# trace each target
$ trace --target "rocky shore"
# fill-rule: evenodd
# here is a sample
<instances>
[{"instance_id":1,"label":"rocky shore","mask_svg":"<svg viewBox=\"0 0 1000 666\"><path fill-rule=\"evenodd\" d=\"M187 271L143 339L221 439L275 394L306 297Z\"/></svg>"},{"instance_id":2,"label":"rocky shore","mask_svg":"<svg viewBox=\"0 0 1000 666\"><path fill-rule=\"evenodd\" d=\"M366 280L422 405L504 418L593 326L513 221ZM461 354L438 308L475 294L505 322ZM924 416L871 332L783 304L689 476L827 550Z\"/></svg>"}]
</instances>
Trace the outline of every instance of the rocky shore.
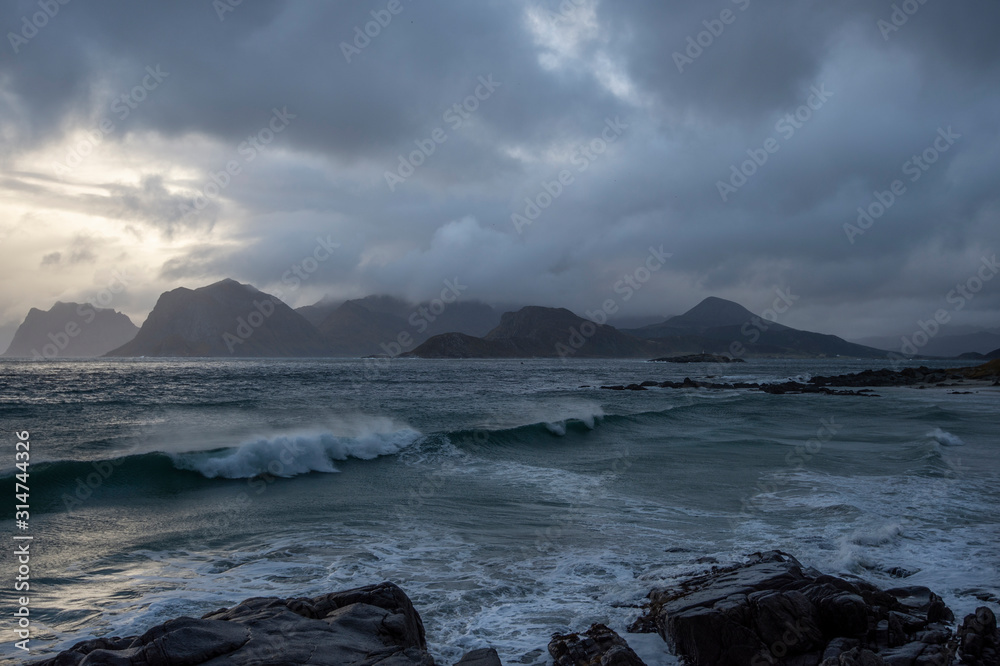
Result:
<instances>
[{"instance_id":1,"label":"rocky shore","mask_svg":"<svg viewBox=\"0 0 1000 666\"><path fill-rule=\"evenodd\" d=\"M950 666L957 664L992 666L1000 665L1000 633L994 613L985 606L966 616L956 629L952 612L931 589L913 586L883 590L863 581L830 576L805 566L784 552L754 553L744 561L690 577L670 587L650 591L644 613L627 629L630 633L658 633L678 657L691 666ZM301 664L329 666L434 666L420 616L403 590L387 582L311 598L254 598L199 618L181 617L152 628L140 636L100 638L79 643L68 650L35 664L50 666L255 666ZM584 632L553 635L547 648L556 666L644 666L625 638L603 624L594 624ZM496 650L486 646L466 654L455 666L501 666Z\"/></svg>"},{"instance_id":2,"label":"rocky shore","mask_svg":"<svg viewBox=\"0 0 1000 666\"><path fill-rule=\"evenodd\" d=\"M681 382L648 380L638 383L600 386L603 390L630 391L642 391L651 388L727 390L743 389L775 394L797 394L810 393L836 395L876 396L872 388L901 386L928 387L966 387L972 384L1000 386L1000 360L994 360L980 366L941 370L930 369L924 366L899 370L881 369L834 376L815 376L805 382L791 381L764 384L739 382L728 383L693 380L687 377Z\"/></svg>"}]
</instances>

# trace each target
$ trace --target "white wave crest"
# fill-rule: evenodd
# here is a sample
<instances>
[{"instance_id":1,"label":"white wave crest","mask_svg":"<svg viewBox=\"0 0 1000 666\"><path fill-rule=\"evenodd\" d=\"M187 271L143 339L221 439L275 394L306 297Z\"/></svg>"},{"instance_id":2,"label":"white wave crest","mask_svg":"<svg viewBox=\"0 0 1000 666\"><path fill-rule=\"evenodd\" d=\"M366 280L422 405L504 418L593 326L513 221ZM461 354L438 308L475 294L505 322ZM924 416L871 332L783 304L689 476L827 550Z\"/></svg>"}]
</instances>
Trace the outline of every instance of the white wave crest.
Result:
<instances>
[{"instance_id":1,"label":"white wave crest","mask_svg":"<svg viewBox=\"0 0 1000 666\"><path fill-rule=\"evenodd\" d=\"M544 422L545 427L553 434L563 437L566 433L567 424L574 421L583 423L589 429L593 430L600 421L604 418L605 414L602 408L598 405L587 404L576 407L563 419Z\"/></svg>"},{"instance_id":2,"label":"white wave crest","mask_svg":"<svg viewBox=\"0 0 1000 666\"><path fill-rule=\"evenodd\" d=\"M850 543L862 546L879 546L891 543L901 536L903 531L901 525L894 523L891 523L865 529L859 529L854 531L849 538Z\"/></svg>"},{"instance_id":3,"label":"white wave crest","mask_svg":"<svg viewBox=\"0 0 1000 666\"><path fill-rule=\"evenodd\" d=\"M925 435L929 438L944 446L961 446L965 444L961 438L946 431L940 428L936 428Z\"/></svg>"},{"instance_id":4,"label":"white wave crest","mask_svg":"<svg viewBox=\"0 0 1000 666\"><path fill-rule=\"evenodd\" d=\"M236 447L223 450L170 454L176 467L199 472L208 478L250 478L264 474L287 478L311 472L338 473L332 461L353 458L368 460L381 456L395 454L419 440L423 436L418 431L405 428L388 432L372 431L350 436L339 436L329 432L306 432L260 438L244 442Z\"/></svg>"}]
</instances>

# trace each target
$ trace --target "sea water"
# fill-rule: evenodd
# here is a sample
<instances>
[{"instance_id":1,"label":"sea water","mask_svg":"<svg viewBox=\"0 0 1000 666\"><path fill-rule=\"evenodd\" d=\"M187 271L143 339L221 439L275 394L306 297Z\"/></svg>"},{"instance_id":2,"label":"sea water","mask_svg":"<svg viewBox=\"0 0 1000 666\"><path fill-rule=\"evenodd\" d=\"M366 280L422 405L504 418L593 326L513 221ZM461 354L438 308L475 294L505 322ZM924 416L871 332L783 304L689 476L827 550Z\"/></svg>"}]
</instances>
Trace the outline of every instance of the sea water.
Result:
<instances>
[{"instance_id":1,"label":"sea water","mask_svg":"<svg viewBox=\"0 0 1000 666\"><path fill-rule=\"evenodd\" d=\"M675 663L658 637L624 634L650 589L755 551L779 548L826 572L862 577L884 586L925 585L940 593L959 616L1000 597L1000 388L879 388L879 397L768 394L744 390L659 389L613 392L597 386L715 375L714 381L780 381L884 367L877 360L759 360L724 366L654 364L628 360L391 360L321 360L194 360L0 361L0 415L5 439L0 467L8 494L1 527L7 535L0 570L14 598L14 431L30 431L31 655L3 643L0 659L26 662L95 636L134 635L175 616L200 616L252 596L310 596L389 580L404 588L423 618L430 650L440 664L453 663L467 650L493 645L507 664L551 664L545 648L552 633L583 630L602 621L627 637L648 663Z\"/></svg>"}]
</instances>

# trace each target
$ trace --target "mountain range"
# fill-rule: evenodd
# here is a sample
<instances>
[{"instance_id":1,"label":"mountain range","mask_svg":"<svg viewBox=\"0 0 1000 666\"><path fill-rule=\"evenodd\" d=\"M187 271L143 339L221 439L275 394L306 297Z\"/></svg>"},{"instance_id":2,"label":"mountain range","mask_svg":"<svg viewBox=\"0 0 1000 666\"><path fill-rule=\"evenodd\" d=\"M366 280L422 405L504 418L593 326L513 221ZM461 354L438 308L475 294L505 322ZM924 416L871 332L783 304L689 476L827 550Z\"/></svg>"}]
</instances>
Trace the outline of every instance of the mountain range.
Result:
<instances>
[{"instance_id":1,"label":"mountain range","mask_svg":"<svg viewBox=\"0 0 1000 666\"><path fill-rule=\"evenodd\" d=\"M798 330L763 319L737 303L710 296L684 314L669 318L664 322L635 329L621 330L584 319L565 309L529 307L503 315L500 325L481 338L449 334L433 337L406 355L430 358L509 357L574 357L578 358L631 357L637 358L668 354L705 353L727 354L731 356L836 357L877 358L886 356L886 352L848 342L835 336Z\"/></svg>"},{"instance_id":2,"label":"mountain range","mask_svg":"<svg viewBox=\"0 0 1000 666\"><path fill-rule=\"evenodd\" d=\"M16 334L5 356L220 357L357 357L379 355L433 358L636 358L695 353L725 354L736 357L830 357L885 358L887 351L851 342L835 336L800 330L774 322L775 314L766 319L731 301L710 296L685 313L636 328L623 329L585 319L564 308L529 306L502 313L482 302L443 298L416 304L386 295L343 301L327 299L294 310L280 300L249 285L228 279L196 289L179 288L162 294L141 328L137 329L125 315L84 304L57 303L47 314L32 308ZM74 327L72 320L83 312L91 319Z\"/></svg>"}]
</instances>

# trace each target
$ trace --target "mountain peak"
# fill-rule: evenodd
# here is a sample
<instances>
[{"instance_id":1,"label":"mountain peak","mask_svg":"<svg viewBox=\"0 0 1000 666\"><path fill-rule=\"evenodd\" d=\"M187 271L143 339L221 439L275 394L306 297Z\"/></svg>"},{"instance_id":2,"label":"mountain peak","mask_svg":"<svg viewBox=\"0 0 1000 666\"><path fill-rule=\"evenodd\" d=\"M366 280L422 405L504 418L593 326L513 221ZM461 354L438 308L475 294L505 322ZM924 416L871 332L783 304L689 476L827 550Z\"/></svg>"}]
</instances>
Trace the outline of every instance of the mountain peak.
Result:
<instances>
[{"instance_id":1,"label":"mountain peak","mask_svg":"<svg viewBox=\"0 0 1000 666\"><path fill-rule=\"evenodd\" d=\"M139 330L126 315L116 311L97 307L90 303L79 303L58 301L47 311L31 308L23 322L18 328L8 348L3 355L10 357L50 358L73 357L97 357L131 340Z\"/></svg>"},{"instance_id":2,"label":"mountain peak","mask_svg":"<svg viewBox=\"0 0 1000 666\"><path fill-rule=\"evenodd\" d=\"M318 332L308 321L277 298L230 278L194 290L179 288L162 294L139 331L131 341L109 352L109 356L286 357L295 356L326 356L327 349Z\"/></svg>"},{"instance_id":3,"label":"mountain peak","mask_svg":"<svg viewBox=\"0 0 1000 666\"><path fill-rule=\"evenodd\" d=\"M683 314L673 317L667 321L667 325L674 327L699 327L740 326L753 318L754 314L738 303L717 297L709 296Z\"/></svg>"}]
</instances>

